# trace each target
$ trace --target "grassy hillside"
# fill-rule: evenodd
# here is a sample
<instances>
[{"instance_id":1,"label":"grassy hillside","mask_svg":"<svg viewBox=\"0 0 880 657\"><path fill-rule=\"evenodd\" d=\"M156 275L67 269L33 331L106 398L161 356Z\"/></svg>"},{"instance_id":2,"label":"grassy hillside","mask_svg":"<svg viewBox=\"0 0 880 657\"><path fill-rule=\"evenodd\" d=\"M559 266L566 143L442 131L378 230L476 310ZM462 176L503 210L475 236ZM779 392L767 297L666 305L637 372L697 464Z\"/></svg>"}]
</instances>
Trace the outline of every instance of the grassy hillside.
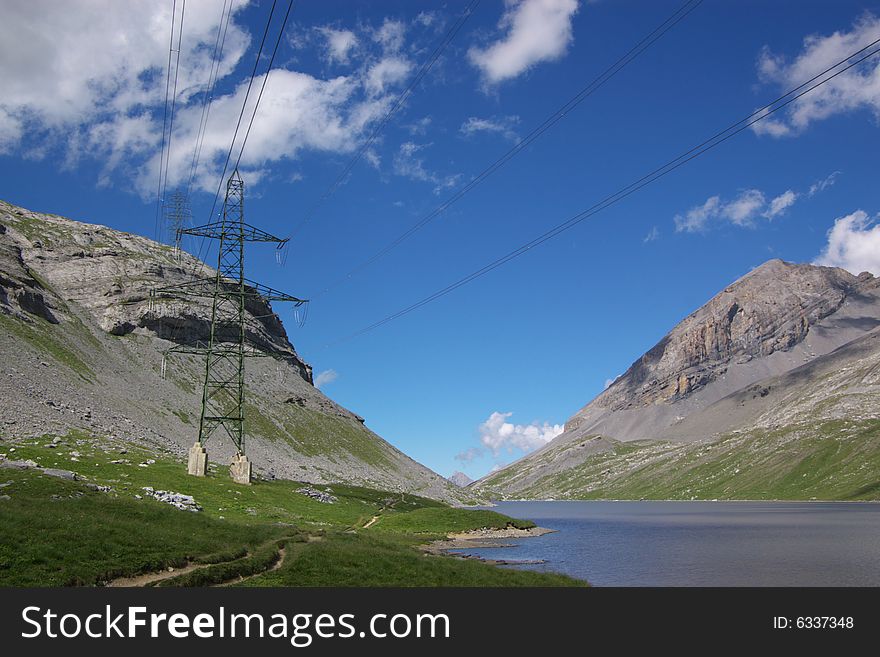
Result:
<instances>
[{"instance_id":1,"label":"grassy hillside","mask_svg":"<svg viewBox=\"0 0 880 657\"><path fill-rule=\"evenodd\" d=\"M426 498L342 485L318 487L336 498L335 504L323 503L296 491L302 485L289 480L259 481L247 488L230 483L224 468L216 467L206 479L186 476L184 465L172 456L120 441L113 442L74 432L54 444L52 435L14 444L0 443L8 459L33 460L42 467L69 470L77 474L76 482L49 476L37 470L0 469L0 514L0 586L100 585L115 578L176 568L181 573L156 585L206 585L224 583L259 586L287 585L468 586L573 585L579 582L563 576L505 570L474 561L423 554L416 546L452 531L524 524L494 512L456 509ZM146 496L144 486L192 495L203 510L199 513L185 512Z\"/></svg>"},{"instance_id":2,"label":"grassy hillside","mask_svg":"<svg viewBox=\"0 0 880 657\"><path fill-rule=\"evenodd\" d=\"M756 430L745 433L728 435L712 442L680 443L638 441L625 443L612 441L612 450L592 455L575 467L540 479L523 491L517 491L515 497L543 499L707 499L880 500L880 420L836 421L785 427L777 430ZM530 467L533 463L525 461L499 473L500 477L487 479L481 486L484 492L490 494L518 475L517 468Z\"/></svg>"}]
</instances>

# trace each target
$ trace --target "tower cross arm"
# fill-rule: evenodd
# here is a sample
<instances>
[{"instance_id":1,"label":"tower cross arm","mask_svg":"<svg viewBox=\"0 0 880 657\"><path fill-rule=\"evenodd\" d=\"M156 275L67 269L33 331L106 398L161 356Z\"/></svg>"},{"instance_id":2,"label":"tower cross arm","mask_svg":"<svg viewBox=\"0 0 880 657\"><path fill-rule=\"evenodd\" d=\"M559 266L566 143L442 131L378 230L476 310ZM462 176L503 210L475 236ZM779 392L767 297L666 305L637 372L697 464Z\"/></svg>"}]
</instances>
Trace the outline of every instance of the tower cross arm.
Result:
<instances>
[{"instance_id":1,"label":"tower cross arm","mask_svg":"<svg viewBox=\"0 0 880 657\"><path fill-rule=\"evenodd\" d=\"M275 243L280 248L288 242L290 238L280 238L252 225L243 222L235 223L217 221L208 224L179 230L179 234L216 239L224 237L242 237L245 241Z\"/></svg>"},{"instance_id":2,"label":"tower cross arm","mask_svg":"<svg viewBox=\"0 0 880 657\"><path fill-rule=\"evenodd\" d=\"M247 299L258 299L266 302L279 301L292 303L298 308L309 301L280 291L252 280L244 279L244 291L242 293L237 282L227 279L222 279L221 293L230 294L240 294ZM179 284L150 289L150 298L189 297L213 298L218 289L216 279L199 279Z\"/></svg>"}]
</instances>

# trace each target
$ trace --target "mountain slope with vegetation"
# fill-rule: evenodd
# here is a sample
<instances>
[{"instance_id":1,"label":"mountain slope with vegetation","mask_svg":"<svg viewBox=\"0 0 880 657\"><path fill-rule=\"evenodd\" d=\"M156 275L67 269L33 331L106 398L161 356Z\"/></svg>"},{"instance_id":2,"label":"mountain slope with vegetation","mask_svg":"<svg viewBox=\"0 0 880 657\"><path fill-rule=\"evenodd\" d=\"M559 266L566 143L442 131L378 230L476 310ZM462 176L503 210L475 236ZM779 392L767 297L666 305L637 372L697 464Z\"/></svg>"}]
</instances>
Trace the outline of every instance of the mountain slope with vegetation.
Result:
<instances>
[{"instance_id":1,"label":"mountain slope with vegetation","mask_svg":"<svg viewBox=\"0 0 880 657\"><path fill-rule=\"evenodd\" d=\"M163 352L176 345L207 339L210 326L210 301L193 298L150 297L149 290L213 276L213 270L190 255L142 237L0 203L0 354L4 366L0 382L0 441L11 442L48 433L63 435L74 429L99 438L123 440L184 453L197 437L204 361L196 356L176 355L169 358L163 379ZM269 305L255 301L247 306L247 336L268 358L249 359L246 368L248 453L258 476L318 483L342 483L405 492L452 502L470 502L476 498L403 454L366 427L364 419L329 399L313 386L311 369L291 345L281 320ZM234 451L231 443L218 435L207 445L210 461L227 464Z\"/></svg>"},{"instance_id":2,"label":"mountain slope with vegetation","mask_svg":"<svg viewBox=\"0 0 880 657\"><path fill-rule=\"evenodd\" d=\"M776 260L766 264L740 279L684 320L603 393L567 422L565 432L540 450L481 480L473 487L484 494L508 498L711 499L880 499L880 320L880 281L869 274L855 276L838 269L786 263Z\"/></svg>"}]
</instances>

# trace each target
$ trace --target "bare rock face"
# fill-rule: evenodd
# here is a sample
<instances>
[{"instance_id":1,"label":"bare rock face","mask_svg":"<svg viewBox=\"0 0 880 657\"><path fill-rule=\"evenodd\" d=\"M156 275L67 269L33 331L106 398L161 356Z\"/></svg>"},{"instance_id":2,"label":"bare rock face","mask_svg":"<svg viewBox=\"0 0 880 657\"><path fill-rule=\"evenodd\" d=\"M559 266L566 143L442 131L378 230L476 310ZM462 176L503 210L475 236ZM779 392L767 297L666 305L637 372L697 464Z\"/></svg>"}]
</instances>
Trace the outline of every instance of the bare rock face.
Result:
<instances>
[{"instance_id":1,"label":"bare rock face","mask_svg":"<svg viewBox=\"0 0 880 657\"><path fill-rule=\"evenodd\" d=\"M645 354L592 403L597 406L615 411L678 401L724 375L732 363L744 363L789 349L803 341L811 327L837 311L847 298L879 287L880 282L869 274L857 277L841 269L787 263L780 260L771 260L739 279L681 322L655 346Z\"/></svg>"},{"instance_id":2,"label":"bare rock face","mask_svg":"<svg viewBox=\"0 0 880 657\"><path fill-rule=\"evenodd\" d=\"M454 484L460 487L466 487L471 484L474 480L464 473L457 471L449 476L449 480Z\"/></svg>"},{"instance_id":3,"label":"bare rock face","mask_svg":"<svg viewBox=\"0 0 880 657\"><path fill-rule=\"evenodd\" d=\"M150 301L150 290L215 277L216 271L187 253L176 254L173 248L136 235L121 232L102 226L77 222L61 217L37 213L0 202L0 220L5 236L0 246L0 269L11 281L0 285L3 289L16 289L16 304L38 309L36 313L47 318L52 313L39 283L33 280L31 271L38 270L59 297L86 308L105 332L119 336L135 333L150 335L181 344L208 340L210 330L210 299L160 297ZM305 380L312 383L311 368L298 357L279 318L268 304L254 300L248 300L247 338L261 349L288 360L297 367Z\"/></svg>"}]
</instances>

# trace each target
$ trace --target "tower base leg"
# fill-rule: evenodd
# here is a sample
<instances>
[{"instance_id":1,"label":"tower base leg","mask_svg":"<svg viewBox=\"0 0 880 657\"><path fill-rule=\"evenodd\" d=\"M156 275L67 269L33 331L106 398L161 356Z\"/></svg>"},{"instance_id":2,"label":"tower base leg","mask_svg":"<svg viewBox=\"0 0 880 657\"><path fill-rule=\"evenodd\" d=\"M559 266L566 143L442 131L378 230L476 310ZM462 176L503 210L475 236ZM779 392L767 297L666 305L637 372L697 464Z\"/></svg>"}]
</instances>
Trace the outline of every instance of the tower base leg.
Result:
<instances>
[{"instance_id":1,"label":"tower base leg","mask_svg":"<svg viewBox=\"0 0 880 657\"><path fill-rule=\"evenodd\" d=\"M232 479L235 483L249 485L251 482L251 464L245 455L239 453L233 457L229 472Z\"/></svg>"},{"instance_id":2,"label":"tower base leg","mask_svg":"<svg viewBox=\"0 0 880 657\"><path fill-rule=\"evenodd\" d=\"M205 477L207 469L207 455L206 450L199 441L196 441L189 451L188 460L188 474L194 476Z\"/></svg>"}]
</instances>

